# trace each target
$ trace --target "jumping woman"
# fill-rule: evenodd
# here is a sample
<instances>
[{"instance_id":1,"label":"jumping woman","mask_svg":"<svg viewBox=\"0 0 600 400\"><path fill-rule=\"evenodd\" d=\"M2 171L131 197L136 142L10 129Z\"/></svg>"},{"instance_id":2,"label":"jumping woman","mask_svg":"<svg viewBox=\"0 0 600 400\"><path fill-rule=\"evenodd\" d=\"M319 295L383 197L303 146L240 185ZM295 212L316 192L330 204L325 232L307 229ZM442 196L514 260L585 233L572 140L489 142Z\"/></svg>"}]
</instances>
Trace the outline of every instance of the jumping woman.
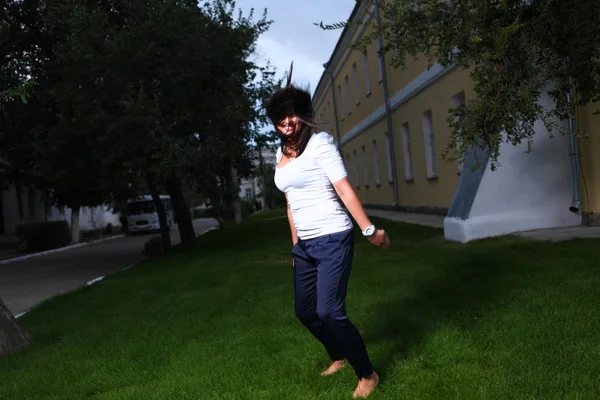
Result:
<instances>
[{"instance_id":1,"label":"jumping woman","mask_svg":"<svg viewBox=\"0 0 600 400\"><path fill-rule=\"evenodd\" d=\"M385 231L375 228L366 214L360 201L348 180L344 164L332 137L326 132L319 132L313 117L313 110L310 93L291 85L292 67L287 77L287 86L276 91L267 104L266 111L281 140L281 145L277 152L277 165L274 178L276 186L285 194L287 205L287 214L291 230L296 316L324 346L333 363L321 375L331 375L350 363L358 378L358 384L353 394L354 398L369 396L379 383L379 378L372 365L361 335L347 316L345 304L346 293L352 265L354 246L353 224L335 196L340 198L362 231L363 236L375 246L388 247L390 242Z\"/></svg>"}]
</instances>

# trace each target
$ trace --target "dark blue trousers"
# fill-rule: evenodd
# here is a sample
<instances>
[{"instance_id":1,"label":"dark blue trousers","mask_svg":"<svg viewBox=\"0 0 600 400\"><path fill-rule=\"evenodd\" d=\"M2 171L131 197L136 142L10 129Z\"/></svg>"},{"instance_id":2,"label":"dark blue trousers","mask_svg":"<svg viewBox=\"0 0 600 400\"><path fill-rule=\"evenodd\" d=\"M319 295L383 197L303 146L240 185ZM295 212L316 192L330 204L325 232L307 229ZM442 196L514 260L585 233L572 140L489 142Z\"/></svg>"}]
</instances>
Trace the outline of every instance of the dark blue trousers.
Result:
<instances>
[{"instance_id":1,"label":"dark blue trousers","mask_svg":"<svg viewBox=\"0 0 600 400\"><path fill-rule=\"evenodd\" d=\"M295 265L294 270L295 312L298 318L323 345L333 361L346 359L353 368L359 379L373 374L373 367L360 334L347 316L345 302L348 282L350 277L354 247L354 236L351 230L306 240L299 240L292 250Z\"/></svg>"}]
</instances>

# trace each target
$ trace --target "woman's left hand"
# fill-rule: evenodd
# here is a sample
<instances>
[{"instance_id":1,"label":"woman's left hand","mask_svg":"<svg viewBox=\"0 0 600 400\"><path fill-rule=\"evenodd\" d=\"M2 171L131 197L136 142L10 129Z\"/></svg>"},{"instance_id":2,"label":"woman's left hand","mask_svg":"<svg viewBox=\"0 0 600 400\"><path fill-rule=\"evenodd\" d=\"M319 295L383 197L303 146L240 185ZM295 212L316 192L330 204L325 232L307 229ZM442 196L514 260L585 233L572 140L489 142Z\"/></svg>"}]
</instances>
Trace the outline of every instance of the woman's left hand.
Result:
<instances>
[{"instance_id":1,"label":"woman's left hand","mask_svg":"<svg viewBox=\"0 0 600 400\"><path fill-rule=\"evenodd\" d=\"M384 230L380 229L378 229L373 236L369 237L368 239L371 243L372 244L379 247L386 248L390 246L390 240L387 234Z\"/></svg>"}]
</instances>

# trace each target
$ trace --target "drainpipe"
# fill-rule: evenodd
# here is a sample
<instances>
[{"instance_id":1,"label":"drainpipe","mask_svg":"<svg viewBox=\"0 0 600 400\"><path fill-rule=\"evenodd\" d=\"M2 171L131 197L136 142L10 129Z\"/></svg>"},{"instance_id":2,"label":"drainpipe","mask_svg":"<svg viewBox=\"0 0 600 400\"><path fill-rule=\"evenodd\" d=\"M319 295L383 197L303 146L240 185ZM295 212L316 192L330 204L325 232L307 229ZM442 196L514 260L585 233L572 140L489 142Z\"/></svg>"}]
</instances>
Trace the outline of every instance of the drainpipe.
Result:
<instances>
[{"instance_id":1,"label":"drainpipe","mask_svg":"<svg viewBox=\"0 0 600 400\"><path fill-rule=\"evenodd\" d=\"M575 116L568 119L568 127L571 133L569 135L568 147L570 162L570 168L572 184L572 202L569 210L574 213L579 214L581 209L581 185L580 174L581 168L580 164L579 141L576 135L577 132ZM574 100L574 90L571 77L569 80L569 89L567 93L567 100L570 105Z\"/></svg>"},{"instance_id":2,"label":"drainpipe","mask_svg":"<svg viewBox=\"0 0 600 400\"><path fill-rule=\"evenodd\" d=\"M341 154L341 142L339 125L338 114L338 110L336 101L334 81L333 73L329 68L329 62L322 64L326 70L326 74L327 72L330 77L330 84L331 88L334 114L335 122L335 127L337 140L337 144L338 150Z\"/></svg>"},{"instance_id":3,"label":"drainpipe","mask_svg":"<svg viewBox=\"0 0 600 400\"><path fill-rule=\"evenodd\" d=\"M391 115L391 111L389 101L389 93L387 81L387 75L385 66L386 64L384 54L383 53L378 55L381 59L382 71L384 98L386 112L387 128L390 145L390 156L392 167L392 173L394 197L394 207L399 206L398 185L394 139ZM381 31L381 20L379 8L379 0L374 0L375 8L375 12L379 34L377 38L379 48L383 49L383 41Z\"/></svg>"}]
</instances>

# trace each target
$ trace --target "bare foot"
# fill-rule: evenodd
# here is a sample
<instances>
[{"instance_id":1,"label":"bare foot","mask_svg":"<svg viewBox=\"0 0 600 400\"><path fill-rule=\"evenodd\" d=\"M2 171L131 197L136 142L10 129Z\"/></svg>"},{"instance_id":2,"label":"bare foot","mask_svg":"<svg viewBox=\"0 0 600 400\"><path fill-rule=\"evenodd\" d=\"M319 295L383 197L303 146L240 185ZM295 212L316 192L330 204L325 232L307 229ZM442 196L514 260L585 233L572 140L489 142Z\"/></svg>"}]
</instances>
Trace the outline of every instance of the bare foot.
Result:
<instances>
[{"instance_id":1,"label":"bare foot","mask_svg":"<svg viewBox=\"0 0 600 400\"><path fill-rule=\"evenodd\" d=\"M337 360L339 361L334 361L327 370L323 371L320 375L325 376L331 375L337 372L341 369L346 366L346 361L344 360Z\"/></svg>"},{"instance_id":2,"label":"bare foot","mask_svg":"<svg viewBox=\"0 0 600 400\"><path fill-rule=\"evenodd\" d=\"M367 398L374 390L378 386L379 382L379 376L374 372L368 377L360 379L357 387L353 395L353 398Z\"/></svg>"}]
</instances>

